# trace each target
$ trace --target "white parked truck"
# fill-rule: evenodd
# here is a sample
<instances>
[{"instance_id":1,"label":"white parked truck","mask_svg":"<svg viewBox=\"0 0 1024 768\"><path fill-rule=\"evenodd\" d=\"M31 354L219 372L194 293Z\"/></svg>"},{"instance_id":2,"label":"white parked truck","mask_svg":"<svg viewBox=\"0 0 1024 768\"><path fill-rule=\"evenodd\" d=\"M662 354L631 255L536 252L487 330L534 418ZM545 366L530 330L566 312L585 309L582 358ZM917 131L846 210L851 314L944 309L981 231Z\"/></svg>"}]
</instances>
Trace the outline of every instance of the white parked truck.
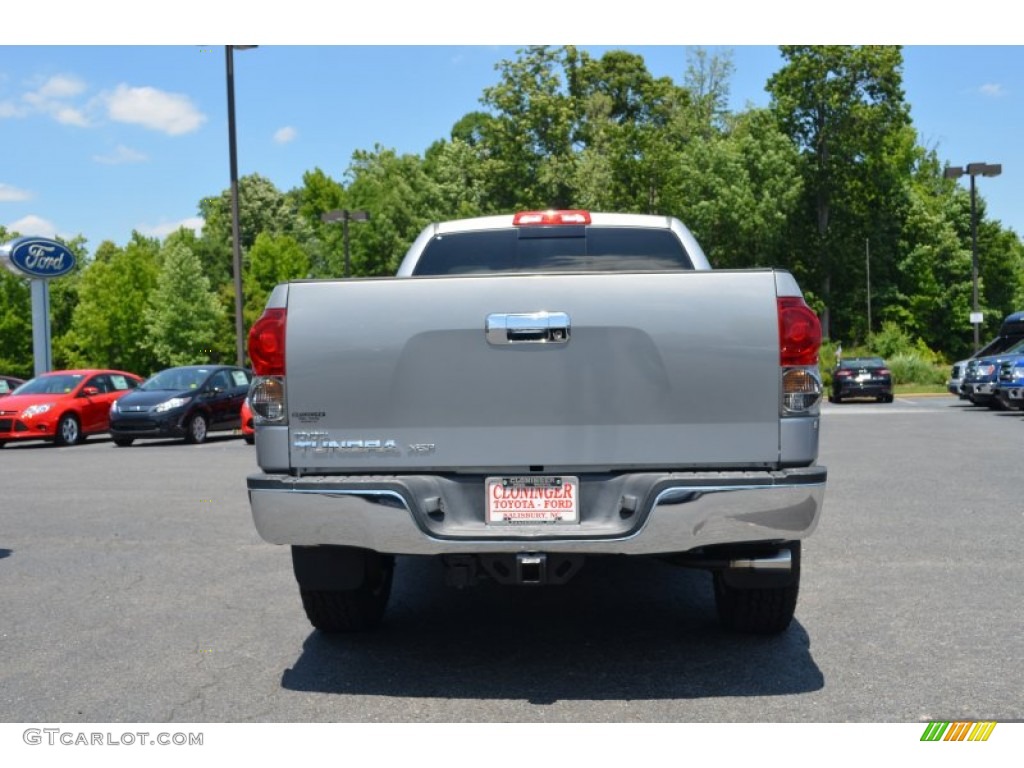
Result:
<instances>
[{"instance_id":1,"label":"white parked truck","mask_svg":"<svg viewBox=\"0 0 1024 768\"><path fill-rule=\"evenodd\" d=\"M818 366L821 326L790 273L773 269L713 270L690 231L672 217L546 210L431 224L414 242L394 278L295 281L277 286L248 340L256 377L250 392L259 468L247 481L255 526L265 541L290 546L302 603L312 624L326 633L367 629L382 621L390 591L396 555L428 555L442 559L448 583L466 587L483 578L522 586L565 583L591 557L610 555L653 557L712 571L717 611L726 627L757 633L782 632L792 620L800 580L801 540L812 533L821 513L827 473L817 462L822 385Z\"/></svg>"}]
</instances>

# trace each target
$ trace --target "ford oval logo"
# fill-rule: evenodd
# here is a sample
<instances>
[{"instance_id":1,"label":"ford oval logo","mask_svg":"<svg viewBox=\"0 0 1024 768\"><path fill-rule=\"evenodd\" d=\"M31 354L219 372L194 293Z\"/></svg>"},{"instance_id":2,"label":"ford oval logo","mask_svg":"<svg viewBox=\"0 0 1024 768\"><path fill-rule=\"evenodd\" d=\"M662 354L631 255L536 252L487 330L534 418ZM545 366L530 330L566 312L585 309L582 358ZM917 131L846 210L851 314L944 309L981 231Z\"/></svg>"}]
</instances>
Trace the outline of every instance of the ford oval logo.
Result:
<instances>
[{"instance_id":1,"label":"ford oval logo","mask_svg":"<svg viewBox=\"0 0 1024 768\"><path fill-rule=\"evenodd\" d=\"M64 245L54 240L36 237L23 237L14 241L1 250L7 251L8 260L15 268L32 277L43 279L59 277L68 273L74 268L76 261L74 254Z\"/></svg>"}]
</instances>

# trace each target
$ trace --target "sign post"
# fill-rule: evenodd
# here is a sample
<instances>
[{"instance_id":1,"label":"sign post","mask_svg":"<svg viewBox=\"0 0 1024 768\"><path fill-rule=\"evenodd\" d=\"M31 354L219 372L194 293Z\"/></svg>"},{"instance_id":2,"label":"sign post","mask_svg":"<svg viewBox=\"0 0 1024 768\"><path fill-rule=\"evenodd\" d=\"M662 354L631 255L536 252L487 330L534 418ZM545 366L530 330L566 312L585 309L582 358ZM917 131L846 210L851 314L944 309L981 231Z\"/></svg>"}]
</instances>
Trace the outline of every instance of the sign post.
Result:
<instances>
[{"instance_id":1,"label":"sign post","mask_svg":"<svg viewBox=\"0 0 1024 768\"><path fill-rule=\"evenodd\" d=\"M37 237L22 237L0 246L0 262L16 275L30 277L31 290L34 366L34 375L38 376L52 369L52 357L49 288L49 280L66 274L73 270L76 262L74 254L63 244L54 240Z\"/></svg>"}]
</instances>

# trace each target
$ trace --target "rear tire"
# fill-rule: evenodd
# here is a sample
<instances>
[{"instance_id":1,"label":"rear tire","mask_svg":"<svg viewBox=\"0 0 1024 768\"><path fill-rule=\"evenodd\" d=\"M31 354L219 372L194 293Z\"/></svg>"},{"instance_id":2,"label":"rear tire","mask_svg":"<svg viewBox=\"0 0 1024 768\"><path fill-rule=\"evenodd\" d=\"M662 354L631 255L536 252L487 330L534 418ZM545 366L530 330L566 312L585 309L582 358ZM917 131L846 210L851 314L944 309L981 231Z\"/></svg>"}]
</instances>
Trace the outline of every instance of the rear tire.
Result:
<instances>
[{"instance_id":1,"label":"rear tire","mask_svg":"<svg viewBox=\"0 0 1024 768\"><path fill-rule=\"evenodd\" d=\"M792 555L792 582L784 586L757 586L740 588L729 584L721 571L713 573L715 602L719 620L725 628L746 633L764 635L779 634L788 628L794 615L798 594L800 574L800 541L789 545Z\"/></svg>"},{"instance_id":2,"label":"rear tire","mask_svg":"<svg viewBox=\"0 0 1024 768\"><path fill-rule=\"evenodd\" d=\"M254 435L247 434L242 437L246 443L250 445L254 445L255 441Z\"/></svg>"},{"instance_id":3,"label":"rear tire","mask_svg":"<svg viewBox=\"0 0 1024 768\"><path fill-rule=\"evenodd\" d=\"M370 552L339 553L335 556L342 559L347 556L361 559L362 582L359 586L349 589L308 589L299 584L303 607L310 622L316 629L328 634L358 632L376 628L381 622L389 599L393 581L394 557ZM343 569L352 564L339 559L338 568Z\"/></svg>"},{"instance_id":4,"label":"rear tire","mask_svg":"<svg viewBox=\"0 0 1024 768\"><path fill-rule=\"evenodd\" d=\"M114 437L113 442L119 447L128 447L132 445L134 441L134 438L122 438Z\"/></svg>"}]
</instances>

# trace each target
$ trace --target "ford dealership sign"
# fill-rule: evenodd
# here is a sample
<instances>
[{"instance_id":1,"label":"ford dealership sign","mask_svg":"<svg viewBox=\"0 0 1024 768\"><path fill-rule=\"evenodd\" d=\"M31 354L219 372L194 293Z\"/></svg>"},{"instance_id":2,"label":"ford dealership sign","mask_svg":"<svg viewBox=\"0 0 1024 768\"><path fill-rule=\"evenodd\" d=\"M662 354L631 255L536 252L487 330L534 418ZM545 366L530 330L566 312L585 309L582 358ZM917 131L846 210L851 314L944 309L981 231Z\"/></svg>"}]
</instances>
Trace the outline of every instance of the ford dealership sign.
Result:
<instances>
[{"instance_id":1,"label":"ford dealership sign","mask_svg":"<svg viewBox=\"0 0 1024 768\"><path fill-rule=\"evenodd\" d=\"M62 276L70 272L75 266L75 256L65 245L53 240L37 237L22 237L0 247L0 260L5 261L11 270L37 279L49 279Z\"/></svg>"}]
</instances>

